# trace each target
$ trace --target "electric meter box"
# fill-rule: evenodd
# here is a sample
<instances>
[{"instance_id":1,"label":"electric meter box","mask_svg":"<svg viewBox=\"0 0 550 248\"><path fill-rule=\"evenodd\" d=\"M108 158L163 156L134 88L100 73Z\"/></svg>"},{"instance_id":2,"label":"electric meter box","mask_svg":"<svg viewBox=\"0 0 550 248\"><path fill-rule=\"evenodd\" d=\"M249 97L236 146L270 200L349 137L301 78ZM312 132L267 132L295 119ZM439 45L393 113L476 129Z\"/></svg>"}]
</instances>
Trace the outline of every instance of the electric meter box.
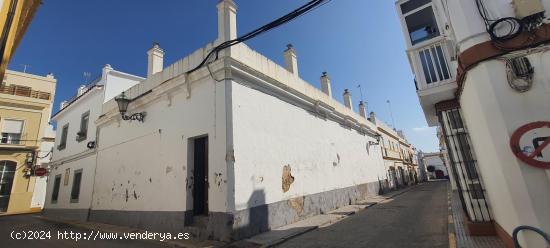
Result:
<instances>
[{"instance_id":1,"label":"electric meter box","mask_svg":"<svg viewBox=\"0 0 550 248\"><path fill-rule=\"evenodd\" d=\"M540 0L513 0L512 3L515 10L516 18L521 19L538 14L539 14L545 11L544 7L542 4Z\"/></svg>"}]
</instances>

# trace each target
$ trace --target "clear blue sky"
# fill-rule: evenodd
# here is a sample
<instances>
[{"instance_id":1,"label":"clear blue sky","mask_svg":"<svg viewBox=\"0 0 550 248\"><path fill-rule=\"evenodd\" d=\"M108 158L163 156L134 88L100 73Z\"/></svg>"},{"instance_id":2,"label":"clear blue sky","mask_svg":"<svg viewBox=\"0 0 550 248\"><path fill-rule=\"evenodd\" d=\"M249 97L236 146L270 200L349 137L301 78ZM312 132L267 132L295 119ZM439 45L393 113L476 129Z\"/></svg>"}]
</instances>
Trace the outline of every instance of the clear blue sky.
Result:
<instances>
[{"instance_id":1,"label":"clear blue sky","mask_svg":"<svg viewBox=\"0 0 550 248\"><path fill-rule=\"evenodd\" d=\"M11 70L23 71L22 63L31 65L26 72L42 75L53 72L58 80L55 111L61 101L70 97L84 81L83 72L91 72L93 78L98 76L103 65L108 63L118 70L142 76L146 74L146 50L150 48L153 41L159 42L165 51L165 65L169 65L216 38L217 34L216 0L108 1L104 0L84 1L66 1L44 0L9 66ZM404 41L393 0L374 1L334 0L320 8L284 26L251 40L247 44L278 63L283 64L282 52L288 43L292 43L298 51L300 76L318 88L321 71L328 71L332 80L333 94L337 100L342 101L342 91L348 87L352 92L355 106L361 98L356 85L361 84L370 111L375 111L378 117L391 124L391 118L386 100L391 100L396 128L403 129L409 141L424 151L438 151L435 129L428 128L416 95L411 70L406 57ZM243 34L279 17L307 2L309 0L236 0L238 7L238 33Z\"/></svg>"}]
</instances>

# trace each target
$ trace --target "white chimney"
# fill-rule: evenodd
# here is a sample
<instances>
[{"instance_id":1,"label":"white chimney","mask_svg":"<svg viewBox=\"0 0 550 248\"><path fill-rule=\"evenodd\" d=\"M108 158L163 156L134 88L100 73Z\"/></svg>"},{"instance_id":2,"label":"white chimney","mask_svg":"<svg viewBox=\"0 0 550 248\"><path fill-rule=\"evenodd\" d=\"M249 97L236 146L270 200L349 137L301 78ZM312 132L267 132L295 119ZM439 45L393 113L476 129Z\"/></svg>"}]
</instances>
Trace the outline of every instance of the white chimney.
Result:
<instances>
[{"instance_id":1,"label":"white chimney","mask_svg":"<svg viewBox=\"0 0 550 248\"><path fill-rule=\"evenodd\" d=\"M292 44L289 44L288 43L287 48L284 52L284 56L286 68L288 71L298 76L298 70L297 57L296 52Z\"/></svg>"},{"instance_id":2,"label":"white chimney","mask_svg":"<svg viewBox=\"0 0 550 248\"><path fill-rule=\"evenodd\" d=\"M376 114L374 112L370 112L370 116L369 119L372 123L376 124Z\"/></svg>"},{"instance_id":3,"label":"white chimney","mask_svg":"<svg viewBox=\"0 0 550 248\"><path fill-rule=\"evenodd\" d=\"M237 39L237 29L236 16L237 6L233 0L220 0L217 5L218 13L218 38L217 42L220 43L230 40Z\"/></svg>"},{"instance_id":4,"label":"white chimney","mask_svg":"<svg viewBox=\"0 0 550 248\"><path fill-rule=\"evenodd\" d=\"M163 70L163 61L164 53L163 49L160 48L159 44L155 42L152 47L147 51L148 59L148 63L147 78L148 78L152 75Z\"/></svg>"},{"instance_id":5,"label":"white chimney","mask_svg":"<svg viewBox=\"0 0 550 248\"><path fill-rule=\"evenodd\" d=\"M60 109L63 109L68 103L68 101L62 101L60 104Z\"/></svg>"},{"instance_id":6,"label":"white chimney","mask_svg":"<svg viewBox=\"0 0 550 248\"><path fill-rule=\"evenodd\" d=\"M351 94L348 89L345 89L343 94L344 102L345 106L349 109L353 111L352 103Z\"/></svg>"},{"instance_id":7,"label":"white chimney","mask_svg":"<svg viewBox=\"0 0 550 248\"><path fill-rule=\"evenodd\" d=\"M366 104L362 101L360 101L359 106L359 113L363 118L367 118L366 108Z\"/></svg>"},{"instance_id":8,"label":"white chimney","mask_svg":"<svg viewBox=\"0 0 550 248\"><path fill-rule=\"evenodd\" d=\"M87 89L85 85L81 85L78 89L77 94L78 96L82 96L80 95L84 94Z\"/></svg>"},{"instance_id":9,"label":"white chimney","mask_svg":"<svg viewBox=\"0 0 550 248\"><path fill-rule=\"evenodd\" d=\"M323 74L321 77L321 90L330 97L332 97L331 88L331 84L330 79L327 73L328 72L323 72Z\"/></svg>"}]
</instances>

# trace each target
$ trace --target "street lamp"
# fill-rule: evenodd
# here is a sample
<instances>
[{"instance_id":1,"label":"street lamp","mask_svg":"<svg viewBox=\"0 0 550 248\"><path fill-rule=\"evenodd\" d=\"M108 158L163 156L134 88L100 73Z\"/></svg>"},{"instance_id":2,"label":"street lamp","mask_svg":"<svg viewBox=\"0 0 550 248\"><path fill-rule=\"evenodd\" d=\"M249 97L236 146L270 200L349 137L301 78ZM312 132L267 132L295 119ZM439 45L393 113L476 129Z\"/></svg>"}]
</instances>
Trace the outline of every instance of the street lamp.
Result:
<instances>
[{"instance_id":1,"label":"street lamp","mask_svg":"<svg viewBox=\"0 0 550 248\"><path fill-rule=\"evenodd\" d=\"M115 102L116 100L119 110L119 111L123 120L130 120L128 121L136 120L140 122L144 122L144 117L145 119L146 112L143 112L135 113L129 116L127 115L126 114L128 107L129 103L133 101L133 99L128 99L123 91L119 96L115 97Z\"/></svg>"}]
</instances>

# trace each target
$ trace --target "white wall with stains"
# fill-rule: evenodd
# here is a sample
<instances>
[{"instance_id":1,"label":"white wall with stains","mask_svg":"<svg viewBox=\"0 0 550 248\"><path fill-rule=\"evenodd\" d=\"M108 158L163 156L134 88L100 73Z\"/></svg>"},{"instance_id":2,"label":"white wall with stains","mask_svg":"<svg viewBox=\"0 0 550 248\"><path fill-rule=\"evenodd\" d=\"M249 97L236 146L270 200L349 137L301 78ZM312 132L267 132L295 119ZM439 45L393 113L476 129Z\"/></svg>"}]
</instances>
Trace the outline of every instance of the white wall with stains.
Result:
<instances>
[{"instance_id":1,"label":"white wall with stains","mask_svg":"<svg viewBox=\"0 0 550 248\"><path fill-rule=\"evenodd\" d=\"M49 209L89 209L92 197L94 178L95 165L96 159L95 155L91 154L91 155L84 157L74 161L67 162L58 166L52 166L48 177L47 192L44 208ZM82 176L79 197L78 201L70 201L71 193L75 171L77 171L82 169ZM56 176L60 176L61 180L57 202L52 202L52 194ZM67 183L65 186L65 178L68 173Z\"/></svg>"},{"instance_id":2,"label":"white wall with stains","mask_svg":"<svg viewBox=\"0 0 550 248\"><path fill-rule=\"evenodd\" d=\"M385 170L379 146L371 146L367 152L367 142L376 140L343 126L335 121L323 119L301 108L273 96L238 83L232 83L233 134L233 141L235 157L235 203L236 211L264 204L268 204L297 197L374 182L385 177ZM294 180L287 192L283 192L282 181L283 169L286 164L290 166Z\"/></svg>"},{"instance_id":3,"label":"white wall with stains","mask_svg":"<svg viewBox=\"0 0 550 248\"><path fill-rule=\"evenodd\" d=\"M223 184L215 185L215 180L210 180L209 201L209 210L215 212L226 212L227 191L226 186L227 165L225 160L226 150L226 142L225 87L223 83L216 83L208 77L192 83L190 97L187 99L187 92L180 88L170 91L170 98L165 94L151 93L143 99L143 104L135 102L131 104L142 105L137 108L130 107L128 114L143 111L147 113L144 123L123 121L117 116L99 125L99 135L98 166L93 199L92 210L174 211L182 211L191 209L192 163L188 165L188 143L190 138L207 135L209 139L209 178L213 179L217 176L223 180ZM107 109L103 112L117 111ZM103 106L115 106L109 103Z\"/></svg>"}]
</instances>

